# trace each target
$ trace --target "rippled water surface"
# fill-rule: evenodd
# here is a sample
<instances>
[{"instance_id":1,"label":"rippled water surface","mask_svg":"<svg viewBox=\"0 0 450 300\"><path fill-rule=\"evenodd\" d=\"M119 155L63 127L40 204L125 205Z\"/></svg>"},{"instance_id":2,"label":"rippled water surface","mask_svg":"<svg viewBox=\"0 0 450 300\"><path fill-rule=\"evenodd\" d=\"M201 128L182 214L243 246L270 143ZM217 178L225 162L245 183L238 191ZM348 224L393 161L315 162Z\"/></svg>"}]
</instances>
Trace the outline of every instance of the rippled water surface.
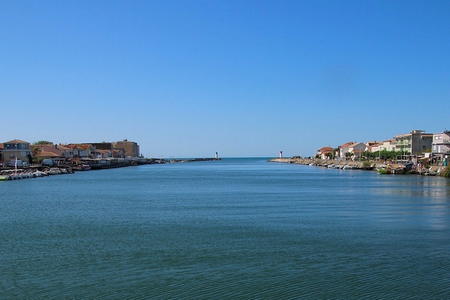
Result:
<instances>
[{"instance_id":1,"label":"rippled water surface","mask_svg":"<svg viewBox=\"0 0 450 300\"><path fill-rule=\"evenodd\" d=\"M237 298L268 299L306 298L315 299L450 299L450 180L436 177L402 176L383 176L372 172L331 170L305 166L268 163L263 159L226 159L222 161L168 165L155 165L79 173L52 177L0 183L0 299L141 299L158 298L233 299Z\"/></svg>"}]
</instances>

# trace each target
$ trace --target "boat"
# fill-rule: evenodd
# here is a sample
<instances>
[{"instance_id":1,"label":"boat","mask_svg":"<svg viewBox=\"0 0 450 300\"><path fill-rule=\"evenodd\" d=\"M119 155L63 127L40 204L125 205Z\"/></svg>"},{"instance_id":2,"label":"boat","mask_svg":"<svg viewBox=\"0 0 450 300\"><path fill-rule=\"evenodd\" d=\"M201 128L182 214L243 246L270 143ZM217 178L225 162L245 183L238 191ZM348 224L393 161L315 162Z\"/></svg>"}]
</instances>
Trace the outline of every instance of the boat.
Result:
<instances>
[{"instance_id":1,"label":"boat","mask_svg":"<svg viewBox=\"0 0 450 300\"><path fill-rule=\"evenodd\" d=\"M91 170L91 167L90 166L86 164L81 164L83 165L74 166L72 169L76 171L86 171Z\"/></svg>"}]
</instances>

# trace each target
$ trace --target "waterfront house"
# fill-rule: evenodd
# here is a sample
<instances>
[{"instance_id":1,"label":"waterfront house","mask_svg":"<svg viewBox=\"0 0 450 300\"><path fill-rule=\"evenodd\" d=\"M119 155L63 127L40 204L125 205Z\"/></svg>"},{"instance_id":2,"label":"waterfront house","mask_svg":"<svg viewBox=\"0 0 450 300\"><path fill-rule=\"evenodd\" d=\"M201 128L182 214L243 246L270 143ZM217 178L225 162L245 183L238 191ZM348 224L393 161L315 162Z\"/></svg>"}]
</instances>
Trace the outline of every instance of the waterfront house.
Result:
<instances>
[{"instance_id":1,"label":"waterfront house","mask_svg":"<svg viewBox=\"0 0 450 300\"><path fill-rule=\"evenodd\" d=\"M356 142L348 146L348 152L351 153L352 153L352 159L361 158L363 153L365 152L367 148L365 144L360 142Z\"/></svg>"},{"instance_id":2,"label":"waterfront house","mask_svg":"<svg viewBox=\"0 0 450 300\"><path fill-rule=\"evenodd\" d=\"M380 147L382 143L375 141L370 141L366 143L365 142L366 147L366 151L371 152L376 152L380 151Z\"/></svg>"},{"instance_id":3,"label":"waterfront house","mask_svg":"<svg viewBox=\"0 0 450 300\"><path fill-rule=\"evenodd\" d=\"M346 159L348 155L352 155L350 154L346 154L349 153L349 146L354 144L356 142L348 142L344 144L339 146L338 148L339 150L339 157L342 159Z\"/></svg>"},{"instance_id":4,"label":"waterfront house","mask_svg":"<svg viewBox=\"0 0 450 300\"><path fill-rule=\"evenodd\" d=\"M379 151L395 151L396 149L396 143L394 139L388 139L390 140L386 140L380 143L379 147L378 145Z\"/></svg>"},{"instance_id":5,"label":"waterfront house","mask_svg":"<svg viewBox=\"0 0 450 300\"><path fill-rule=\"evenodd\" d=\"M102 158L111 158L112 156L112 150L108 150L96 149L93 153L94 157L97 158L101 159Z\"/></svg>"},{"instance_id":6,"label":"waterfront house","mask_svg":"<svg viewBox=\"0 0 450 300\"><path fill-rule=\"evenodd\" d=\"M431 152L432 148L433 134L429 133L426 133L422 130L414 130L409 133L398 135L394 137L396 144L396 150L410 155L420 155L427 152Z\"/></svg>"},{"instance_id":7,"label":"waterfront house","mask_svg":"<svg viewBox=\"0 0 450 300\"><path fill-rule=\"evenodd\" d=\"M450 154L450 131L443 131L445 132L434 134L433 133L432 152L434 154Z\"/></svg>"},{"instance_id":8,"label":"waterfront house","mask_svg":"<svg viewBox=\"0 0 450 300\"><path fill-rule=\"evenodd\" d=\"M3 143L0 143L0 167L3 166L3 147L4 149Z\"/></svg>"},{"instance_id":9,"label":"waterfront house","mask_svg":"<svg viewBox=\"0 0 450 300\"><path fill-rule=\"evenodd\" d=\"M40 157L46 157L43 153L51 154L48 156L64 157L61 150L59 150L57 145L51 144L41 144L39 145L35 145L31 146L33 154L33 157L37 158Z\"/></svg>"},{"instance_id":10,"label":"waterfront house","mask_svg":"<svg viewBox=\"0 0 450 300\"><path fill-rule=\"evenodd\" d=\"M2 157L2 161L4 165L8 165L10 166L14 165L16 160L18 161L19 165L23 165L23 163L30 163L32 159L32 154L30 146L30 143L20 140L16 139L3 143Z\"/></svg>"},{"instance_id":11,"label":"waterfront house","mask_svg":"<svg viewBox=\"0 0 450 300\"><path fill-rule=\"evenodd\" d=\"M98 150L109 150L114 155L112 156L116 158L135 157L139 157L140 155L139 145L135 142L129 141L125 139L126 140L115 142L108 142L94 143L90 143Z\"/></svg>"},{"instance_id":12,"label":"waterfront house","mask_svg":"<svg viewBox=\"0 0 450 300\"><path fill-rule=\"evenodd\" d=\"M94 153L96 149L90 144L79 144L77 148L78 149L78 153L79 157L93 157L93 151Z\"/></svg>"},{"instance_id":13,"label":"waterfront house","mask_svg":"<svg viewBox=\"0 0 450 300\"><path fill-rule=\"evenodd\" d=\"M57 148L62 154L65 159L72 159L74 156L74 150L72 148L65 145L60 144L56 146L58 147Z\"/></svg>"},{"instance_id":14,"label":"waterfront house","mask_svg":"<svg viewBox=\"0 0 450 300\"><path fill-rule=\"evenodd\" d=\"M96 151L93 155L97 158L105 158L109 157L120 158L124 158L125 156L125 150L121 148L116 148L116 143L110 142L103 142L99 143L89 143L95 147Z\"/></svg>"},{"instance_id":15,"label":"waterfront house","mask_svg":"<svg viewBox=\"0 0 450 300\"><path fill-rule=\"evenodd\" d=\"M445 156L449 156L450 154L450 131L443 131L445 132L434 134L433 133L432 152L433 156L439 158L437 159L442 160Z\"/></svg>"},{"instance_id":16,"label":"waterfront house","mask_svg":"<svg viewBox=\"0 0 450 300\"><path fill-rule=\"evenodd\" d=\"M34 145L32 146L33 152L33 156L36 162L48 165L57 165L64 162L65 158L61 150L59 150L57 145L51 144L45 144L41 145Z\"/></svg>"},{"instance_id":17,"label":"waterfront house","mask_svg":"<svg viewBox=\"0 0 450 300\"><path fill-rule=\"evenodd\" d=\"M93 156L93 152L97 149L90 144L69 144L65 146L68 147L72 149L73 151L73 157L76 158L92 158Z\"/></svg>"},{"instance_id":18,"label":"waterfront house","mask_svg":"<svg viewBox=\"0 0 450 300\"><path fill-rule=\"evenodd\" d=\"M125 156L124 150L122 149L113 149L112 152L112 157L115 158L124 158Z\"/></svg>"},{"instance_id":19,"label":"waterfront house","mask_svg":"<svg viewBox=\"0 0 450 300\"><path fill-rule=\"evenodd\" d=\"M334 155L334 149L331 147L326 146L328 147L323 147L318 150L316 154L319 158L324 159L331 159Z\"/></svg>"}]
</instances>

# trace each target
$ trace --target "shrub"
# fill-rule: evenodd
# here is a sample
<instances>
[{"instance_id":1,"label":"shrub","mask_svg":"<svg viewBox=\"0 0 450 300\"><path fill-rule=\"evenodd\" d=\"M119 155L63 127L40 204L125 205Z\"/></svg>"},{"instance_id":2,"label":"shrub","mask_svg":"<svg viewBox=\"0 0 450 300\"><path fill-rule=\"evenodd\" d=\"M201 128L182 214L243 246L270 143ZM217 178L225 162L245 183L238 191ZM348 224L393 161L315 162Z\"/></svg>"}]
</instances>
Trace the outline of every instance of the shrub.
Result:
<instances>
[{"instance_id":1,"label":"shrub","mask_svg":"<svg viewBox=\"0 0 450 300\"><path fill-rule=\"evenodd\" d=\"M32 145L50 145L54 143L47 141L39 141L37 142L36 142Z\"/></svg>"},{"instance_id":2,"label":"shrub","mask_svg":"<svg viewBox=\"0 0 450 300\"><path fill-rule=\"evenodd\" d=\"M390 171L389 170L385 168L382 168L378 170L378 173L383 175L390 174Z\"/></svg>"},{"instance_id":3,"label":"shrub","mask_svg":"<svg viewBox=\"0 0 450 300\"><path fill-rule=\"evenodd\" d=\"M446 168L442 173L442 176L449 178L450 178L450 166L449 166L447 167Z\"/></svg>"},{"instance_id":4,"label":"shrub","mask_svg":"<svg viewBox=\"0 0 450 300\"><path fill-rule=\"evenodd\" d=\"M371 162L367 161L365 161L362 163L362 167L366 169L372 168L372 166Z\"/></svg>"}]
</instances>

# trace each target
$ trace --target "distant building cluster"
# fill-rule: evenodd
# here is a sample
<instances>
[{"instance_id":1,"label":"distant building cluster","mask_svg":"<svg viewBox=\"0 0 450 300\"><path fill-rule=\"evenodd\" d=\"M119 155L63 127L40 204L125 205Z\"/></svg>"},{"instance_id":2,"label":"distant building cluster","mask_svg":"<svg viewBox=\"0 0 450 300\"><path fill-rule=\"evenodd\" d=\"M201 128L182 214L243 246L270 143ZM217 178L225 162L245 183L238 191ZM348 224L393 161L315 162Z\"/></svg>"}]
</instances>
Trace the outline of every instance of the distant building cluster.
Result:
<instances>
[{"instance_id":1,"label":"distant building cluster","mask_svg":"<svg viewBox=\"0 0 450 300\"><path fill-rule=\"evenodd\" d=\"M40 163L45 162L53 164L70 163L77 163L83 160L95 159L122 158L135 158L140 156L139 145L135 142L126 140L115 142L87 143L59 144L55 144L45 141L38 142L33 145L25 141L16 139L4 143L0 143L0 162L2 166L13 166L18 164L21 166L28 165L32 163Z\"/></svg>"},{"instance_id":2,"label":"distant building cluster","mask_svg":"<svg viewBox=\"0 0 450 300\"><path fill-rule=\"evenodd\" d=\"M446 158L450 155L450 131L445 131L441 133L427 133L422 130L413 130L409 133L401 134L390 139L383 141L355 142L348 142L335 148L327 146L317 150L316 157L323 159L350 159L355 160L375 153L380 155L383 153L395 153L403 158L422 157L438 160L442 160Z\"/></svg>"}]
</instances>

